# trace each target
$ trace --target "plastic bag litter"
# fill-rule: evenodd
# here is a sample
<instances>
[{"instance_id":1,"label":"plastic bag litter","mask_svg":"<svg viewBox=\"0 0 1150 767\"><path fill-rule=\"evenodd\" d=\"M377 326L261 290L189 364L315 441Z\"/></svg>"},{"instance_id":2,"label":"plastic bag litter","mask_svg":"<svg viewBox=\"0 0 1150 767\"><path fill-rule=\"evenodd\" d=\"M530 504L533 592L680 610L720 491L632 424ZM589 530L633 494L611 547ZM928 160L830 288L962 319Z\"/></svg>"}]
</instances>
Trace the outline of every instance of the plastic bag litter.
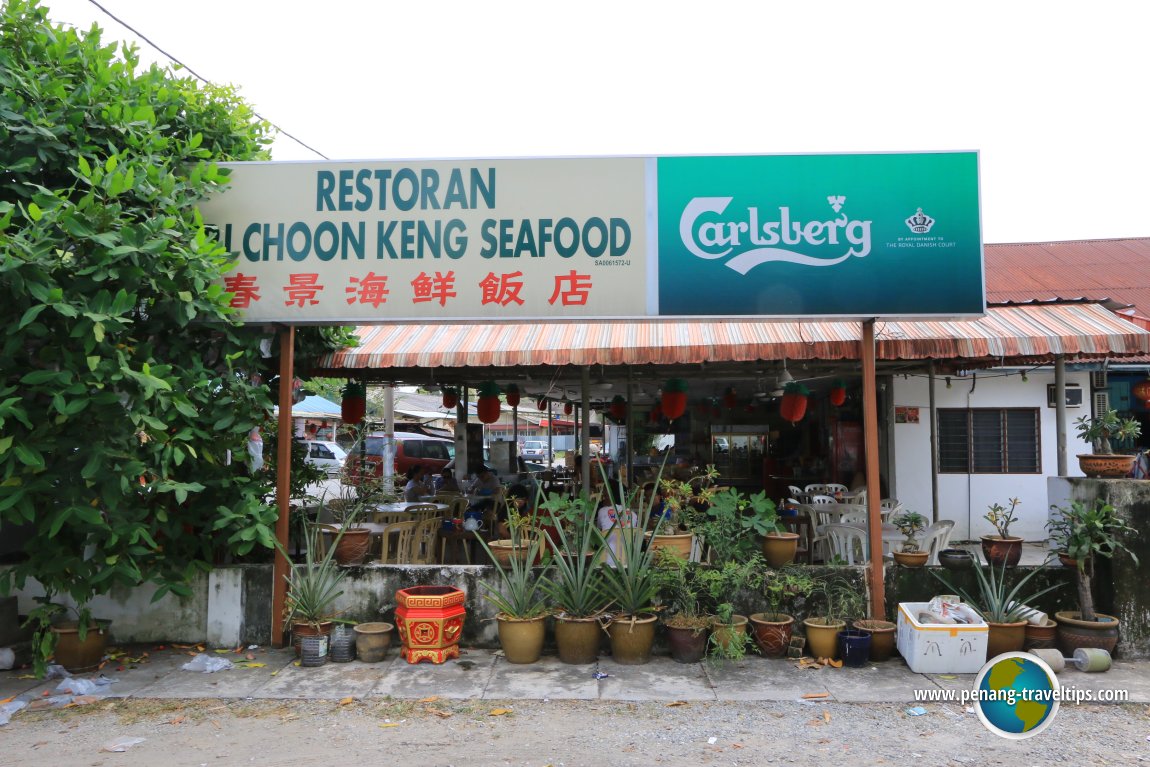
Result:
<instances>
[{"instance_id":1,"label":"plastic bag litter","mask_svg":"<svg viewBox=\"0 0 1150 767\"><path fill-rule=\"evenodd\" d=\"M143 742L146 739L139 737L120 737L103 745L100 750L104 752L124 752L130 747Z\"/></svg>"},{"instance_id":2,"label":"plastic bag litter","mask_svg":"<svg viewBox=\"0 0 1150 767\"><path fill-rule=\"evenodd\" d=\"M16 699L0 705L0 726L8 724L11 718L11 716L28 705L27 700Z\"/></svg>"},{"instance_id":3,"label":"plastic bag litter","mask_svg":"<svg viewBox=\"0 0 1150 767\"><path fill-rule=\"evenodd\" d=\"M223 670L229 670L234 668L233 664L229 659L218 657L213 657L202 653L197 655L189 662L181 666L182 670L195 672L210 673Z\"/></svg>"},{"instance_id":4,"label":"plastic bag litter","mask_svg":"<svg viewBox=\"0 0 1150 767\"><path fill-rule=\"evenodd\" d=\"M46 667L45 679L64 678L69 678L73 675L62 666L57 664L51 664Z\"/></svg>"},{"instance_id":5,"label":"plastic bag litter","mask_svg":"<svg viewBox=\"0 0 1150 767\"><path fill-rule=\"evenodd\" d=\"M65 694L70 693L74 695L94 695L103 691L101 689L112 683L114 680L102 676L95 680L76 678L63 679L55 688L55 692Z\"/></svg>"},{"instance_id":6,"label":"plastic bag litter","mask_svg":"<svg viewBox=\"0 0 1150 767\"><path fill-rule=\"evenodd\" d=\"M10 648L5 647L0 649L0 670L10 670L15 664L15 652Z\"/></svg>"}]
</instances>

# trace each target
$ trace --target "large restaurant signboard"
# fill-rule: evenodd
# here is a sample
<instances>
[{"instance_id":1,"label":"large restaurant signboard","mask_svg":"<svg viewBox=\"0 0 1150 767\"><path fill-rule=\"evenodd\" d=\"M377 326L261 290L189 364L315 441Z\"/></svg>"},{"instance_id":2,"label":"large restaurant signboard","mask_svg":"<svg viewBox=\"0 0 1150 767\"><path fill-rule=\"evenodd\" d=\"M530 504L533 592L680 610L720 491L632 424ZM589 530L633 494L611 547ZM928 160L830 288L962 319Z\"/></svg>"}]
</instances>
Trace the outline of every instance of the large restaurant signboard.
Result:
<instances>
[{"instance_id":1,"label":"large restaurant signboard","mask_svg":"<svg viewBox=\"0 0 1150 767\"><path fill-rule=\"evenodd\" d=\"M976 153L968 152L888 154L729 156L228 164L232 182L200 208L236 260L223 285L246 322L371 324L390 321L688 317L968 317L985 311Z\"/></svg>"}]
</instances>

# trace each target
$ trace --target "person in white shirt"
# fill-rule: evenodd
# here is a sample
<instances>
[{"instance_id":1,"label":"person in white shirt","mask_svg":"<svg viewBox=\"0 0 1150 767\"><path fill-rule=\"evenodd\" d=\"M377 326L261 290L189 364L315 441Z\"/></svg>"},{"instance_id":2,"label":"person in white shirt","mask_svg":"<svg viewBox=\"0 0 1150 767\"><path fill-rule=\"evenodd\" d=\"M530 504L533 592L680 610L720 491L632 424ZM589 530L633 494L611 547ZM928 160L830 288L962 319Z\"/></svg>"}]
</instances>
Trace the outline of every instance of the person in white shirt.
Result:
<instances>
[{"instance_id":1,"label":"person in white shirt","mask_svg":"<svg viewBox=\"0 0 1150 767\"><path fill-rule=\"evenodd\" d=\"M408 481L404 489L404 499L408 502L418 502L422 500L422 496L428 496L433 494L431 487L427 482L426 473L424 467L416 464L407 471Z\"/></svg>"}]
</instances>

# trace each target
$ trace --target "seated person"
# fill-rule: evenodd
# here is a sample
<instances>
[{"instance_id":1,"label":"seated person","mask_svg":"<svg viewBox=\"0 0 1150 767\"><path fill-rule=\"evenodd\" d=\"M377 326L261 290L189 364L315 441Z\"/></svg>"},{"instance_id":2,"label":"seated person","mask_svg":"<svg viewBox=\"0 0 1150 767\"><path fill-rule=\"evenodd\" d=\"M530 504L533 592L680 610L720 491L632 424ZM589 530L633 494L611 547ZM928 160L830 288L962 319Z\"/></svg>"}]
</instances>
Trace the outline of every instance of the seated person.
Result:
<instances>
[{"instance_id":1,"label":"seated person","mask_svg":"<svg viewBox=\"0 0 1150 767\"><path fill-rule=\"evenodd\" d=\"M432 495L432 490L427 481L426 473L424 467L420 465L410 467L406 475L408 480L404 488L404 500L408 502L419 502L422 500L421 496L427 496Z\"/></svg>"},{"instance_id":2,"label":"seated person","mask_svg":"<svg viewBox=\"0 0 1150 767\"><path fill-rule=\"evenodd\" d=\"M463 492L455 478L451 469L445 468L438 477L434 480L433 485L436 492L444 491L449 492Z\"/></svg>"}]
</instances>

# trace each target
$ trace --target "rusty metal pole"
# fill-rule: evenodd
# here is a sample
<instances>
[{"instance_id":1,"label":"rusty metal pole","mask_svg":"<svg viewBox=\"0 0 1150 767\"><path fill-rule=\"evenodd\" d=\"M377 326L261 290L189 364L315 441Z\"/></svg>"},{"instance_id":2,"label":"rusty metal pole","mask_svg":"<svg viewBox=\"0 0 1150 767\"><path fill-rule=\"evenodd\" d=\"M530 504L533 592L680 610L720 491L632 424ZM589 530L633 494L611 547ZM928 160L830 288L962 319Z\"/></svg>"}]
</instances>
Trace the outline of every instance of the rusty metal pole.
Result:
<instances>
[{"instance_id":1,"label":"rusty metal pole","mask_svg":"<svg viewBox=\"0 0 1150 767\"><path fill-rule=\"evenodd\" d=\"M287 577L290 565L286 557L289 534L290 512L290 479L292 436L292 383L294 379L294 325L288 325L281 333L281 351L279 405L277 437L277 465L276 498L278 510L276 525L276 537L280 545L274 554L273 575L273 598L271 635L273 647L284 647L283 620L287 589Z\"/></svg>"},{"instance_id":2,"label":"rusty metal pole","mask_svg":"<svg viewBox=\"0 0 1150 767\"><path fill-rule=\"evenodd\" d=\"M882 554L882 523L880 511L881 494L880 490L876 367L874 319L863 321L861 350L862 366L865 472L866 476L870 562L869 583L871 610L870 617L886 621L884 570Z\"/></svg>"}]
</instances>

